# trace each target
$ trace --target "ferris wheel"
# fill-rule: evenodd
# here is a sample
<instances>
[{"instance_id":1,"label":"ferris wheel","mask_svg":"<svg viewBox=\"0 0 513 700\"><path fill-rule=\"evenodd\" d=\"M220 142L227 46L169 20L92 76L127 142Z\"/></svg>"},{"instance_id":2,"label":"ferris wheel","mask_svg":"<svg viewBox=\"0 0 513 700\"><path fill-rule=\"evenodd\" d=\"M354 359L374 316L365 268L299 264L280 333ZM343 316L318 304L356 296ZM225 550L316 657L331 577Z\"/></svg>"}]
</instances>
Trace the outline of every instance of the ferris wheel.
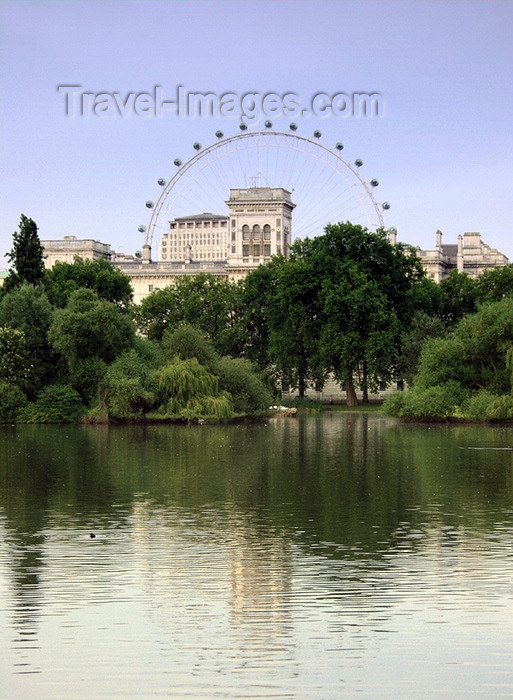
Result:
<instances>
[{"instance_id":1,"label":"ferris wheel","mask_svg":"<svg viewBox=\"0 0 513 700\"><path fill-rule=\"evenodd\" d=\"M138 227L139 232L144 234L144 244L149 246L169 230L169 221L205 212L228 216L229 189L259 187L283 188L291 193L291 199L295 206L292 222L292 239L311 237L322 234L327 224L349 221L372 230L384 228L383 211L391 208L388 202L378 203L374 193L379 183L377 179L365 180L360 173L364 162L357 157L352 163L341 155L345 145L339 142L330 147L321 142L321 131L315 130L312 136L300 135L297 123L290 123L288 132L274 130L271 122L266 120L264 130L250 131L245 123L240 123L239 132L227 137L222 131L215 131L216 141L206 148L197 142L193 144L194 154L184 162L177 157L174 161L175 172L168 181L160 177L157 181L162 190L156 201L147 201L146 206L151 212L149 223Z\"/></svg>"}]
</instances>

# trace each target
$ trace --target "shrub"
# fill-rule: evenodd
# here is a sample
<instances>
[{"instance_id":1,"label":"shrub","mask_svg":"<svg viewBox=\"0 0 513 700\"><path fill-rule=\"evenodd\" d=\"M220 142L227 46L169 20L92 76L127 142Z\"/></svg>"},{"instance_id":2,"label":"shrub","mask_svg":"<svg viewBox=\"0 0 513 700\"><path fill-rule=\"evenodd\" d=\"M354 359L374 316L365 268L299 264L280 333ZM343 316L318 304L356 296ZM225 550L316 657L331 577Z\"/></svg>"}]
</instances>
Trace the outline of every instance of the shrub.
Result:
<instances>
[{"instance_id":1,"label":"shrub","mask_svg":"<svg viewBox=\"0 0 513 700\"><path fill-rule=\"evenodd\" d=\"M494 420L509 419L513 418L513 396L509 395L497 396L494 401L489 404L486 413L487 420Z\"/></svg>"},{"instance_id":2,"label":"shrub","mask_svg":"<svg viewBox=\"0 0 513 700\"><path fill-rule=\"evenodd\" d=\"M463 403L459 412L458 412L461 417L476 420L488 420L488 410L493 403L498 397L490 392L485 390L481 390L472 395L465 401Z\"/></svg>"},{"instance_id":3,"label":"shrub","mask_svg":"<svg viewBox=\"0 0 513 700\"><path fill-rule=\"evenodd\" d=\"M214 349L200 330L188 324L183 324L174 330L168 329L164 334L162 341L162 349L167 359L172 359L178 357L183 360L196 358L200 364L205 366L211 369L219 357Z\"/></svg>"},{"instance_id":4,"label":"shrub","mask_svg":"<svg viewBox=\"0 0 513 700\"><path fill-rule=\"evenodd\" d=\"M215 372L219 379L220 388L230 393L232 397L234 410L238 413L252 413L267 409L272 402L272 395L264 384L261 375L257 374L254 367L248 360L243 359L221 358L215 366Z\"/></svg>"},{"instance_id":5,"label":"shrub","mask_svg":"<svg viewBox=\"0 0 513 700\"><path fill-rule=\"evenodd\" d=\"M404 393L403 405L398 408L398 416L407 418L428 419L441 419L450 417L454 415L457 407L468 397L468 391L464 389L455 381L451 381L444 384L427 388L414 387Z\"/></svg>"},{"instance_id":6,"label":"shrub","mask_svg":"<svg viewBox=\"0 0 513 700\"><path fill-rule=\"evenodd\" d=\"M34 404L28 405L23 413L23 418L26 422L35 423L69 423L78 421L85 411L79 394L70 385L50 385L43 390Z\"/></svg>"},{"instance_id":7,"label":"shrub","mask_svg":"<svg viewBox=\"0 0 513 700\"><path fill-rule=\"evenodd\" d=\"M154 372L149 369L135 349L124 353L107 368L98 392L99 398L99 407L105 411L111 418L124 419L137 417L154 407L156 401L157 383Z\"/></svg>"},{"instance_id":8,"label":"shrub","mask_svg":"<svg viewBox=\"0 0 513 700\"><path fill-rule=\"evenodd\" d=\"M0 423L14 422L17 420L19 413L23 410L27 403L27 399L25 395L18 387L8 384L5 382L0 382Z\"/></svg>"},{"instance_id":9,"label":"shrub","mask_svg":"<svg viewBox=\"0 0 513 700\"><path fill-rule=\"evenodd\" d=\"M396 391L385 399L381 409L384 414L390 416L397 416L401 415L401 411L404 405L405 398L406 392L402 391Z\"/></svg>"}]
</instances>

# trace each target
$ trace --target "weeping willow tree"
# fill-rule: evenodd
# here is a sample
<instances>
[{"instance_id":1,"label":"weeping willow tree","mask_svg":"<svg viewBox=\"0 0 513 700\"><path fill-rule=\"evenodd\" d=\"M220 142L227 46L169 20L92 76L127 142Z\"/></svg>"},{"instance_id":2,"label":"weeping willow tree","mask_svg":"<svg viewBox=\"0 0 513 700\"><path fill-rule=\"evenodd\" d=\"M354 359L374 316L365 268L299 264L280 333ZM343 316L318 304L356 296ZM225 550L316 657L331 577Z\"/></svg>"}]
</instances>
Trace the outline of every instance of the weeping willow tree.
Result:
<instances>
[{"instance_id":1,"label":"weeping willow tree","mask_svg":"<svg viewBox=\"0 0 513 700\"><path fill-rule=\"evenodd\" d=\"M161 414L171 417L194 418L201 417L230 418L234 413L231 395L225 391L219 392L218 378L210 373L196 358L182 359L175 357L172 361L162 368L159 374L159 386L162 392L164 400L160 410Z\"/></svg>"}]
</instances>

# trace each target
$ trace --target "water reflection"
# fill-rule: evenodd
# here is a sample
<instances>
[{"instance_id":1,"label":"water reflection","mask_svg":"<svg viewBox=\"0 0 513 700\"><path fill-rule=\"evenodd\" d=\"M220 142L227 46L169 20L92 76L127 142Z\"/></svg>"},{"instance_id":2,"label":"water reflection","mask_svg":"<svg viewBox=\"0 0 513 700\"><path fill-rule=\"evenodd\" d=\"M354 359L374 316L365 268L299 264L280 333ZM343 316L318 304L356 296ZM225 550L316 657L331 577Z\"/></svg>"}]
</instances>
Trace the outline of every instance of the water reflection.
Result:
<instances>
[{"instance_id":1,"label":"water reflection","mask_svg":"<svg viewBox=\"0 0 513 700\"><path fill-rule=\"evenodd\" d=\"M6 651L0 682L10 696L29 694L31 676L38 676L37 697L114 695L151 693L176 696L312 696L425 697L431 692L463 697L476 687L494 687L494 697L511 695L511 598L513 523L513 450L487 449L512 447L510 428L457 426L403 426L374 414L331 414L296 419L273 419L258 425L182 427L156 426L46 426L0 427L0 643ZM94 678L86 671L94 663Z\"/></svg>"}]
</instances>

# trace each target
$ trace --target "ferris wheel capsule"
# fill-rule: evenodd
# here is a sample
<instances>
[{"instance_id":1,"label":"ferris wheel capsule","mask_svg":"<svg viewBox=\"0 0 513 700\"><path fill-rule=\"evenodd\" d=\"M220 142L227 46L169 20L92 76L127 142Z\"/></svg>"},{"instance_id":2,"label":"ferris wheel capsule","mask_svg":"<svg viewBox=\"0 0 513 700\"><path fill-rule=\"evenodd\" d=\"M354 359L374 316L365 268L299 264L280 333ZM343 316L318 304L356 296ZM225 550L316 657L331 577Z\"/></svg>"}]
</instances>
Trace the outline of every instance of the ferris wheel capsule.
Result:
<instances>
[{"instance_id":1,"label":"ferris wheel capsule","mask_svg":"<svg viewBox=\"0 0 513 700\"><path fill-rule=\"evenodd\" d=\"M147 232L146 231L146 226L144 225L139 225L137 230L141 233Z\"/></svg>"},{"instance_id":2,"label":"ferris wheel capsule","mask_svg":"<svg viewBox=\"0 0 513 700\"><path fill-rule=\"evenodd\" d=\"M377 187L379 185L379 181L375 178L371 180L370 183L372 187Z\"/></svg>"},{"instance_id":3,"label":"ferris wheel capsule","mask_svg":"<svg viewBox=\"0 0 513 700\"><path fill-rule=\"evenodd\" d=\"M227 188L236 187L250 188L253 181L269 181L271 187L280 187L291 193L291 200L297 208L294 217L294 235L299 237L320 235L327 220L346 221L349 212L354 223L363 225L372 230L384 227L384 210L390 209L390 203L377 203L373 189L378 184L377 180L364 180L358 170L363 164L362 160L348 161L342 156L343 142L338 142L332 146L323 145L320 131L312 130L309 135L300 135L297 123L291 122L287 129L276 131L271 120L265 120L260 130L253 131L250 124L236 130L234 135L226 137L221 131L215 131L215 142L204 147L198 142L192 144L195 152L183 162L178 158L174 159L175 171L162 187L157 200L145 203L151 212L147 229L143 232L145 244L151 246L154 236L168 230L170 218L191 214L191 202L199 202L194 206L203 207L202 211L215 211L221 201L226 203ZM303 215L326 196L327 184L334 173L339 194L328 201L312 222L311 216ZM221 171L222 167L228 171L229 179Z\"/></svg>"},{"instance_id":4,"label":"ferris wheel capsule","mask_svg":"<svg viewBox=\"0 0 513 700\"><path fill-rule=\"evenodd\" d=\"M157 184L162 187L166 185L166 180L164 178L160 178L157 180Z\"/></svg>"},{"instance_id":5,"label":"ferris wheel capsule","mask_svg":"<svg viewBox=\"0 0 513 700\"><path fill-rule=\"evenodd\" d=\"M239 125L239 129L242 131L246 131L248 128L247 124L246 124L243 122L242 121Z\"/></svg>"}]
</instances>

